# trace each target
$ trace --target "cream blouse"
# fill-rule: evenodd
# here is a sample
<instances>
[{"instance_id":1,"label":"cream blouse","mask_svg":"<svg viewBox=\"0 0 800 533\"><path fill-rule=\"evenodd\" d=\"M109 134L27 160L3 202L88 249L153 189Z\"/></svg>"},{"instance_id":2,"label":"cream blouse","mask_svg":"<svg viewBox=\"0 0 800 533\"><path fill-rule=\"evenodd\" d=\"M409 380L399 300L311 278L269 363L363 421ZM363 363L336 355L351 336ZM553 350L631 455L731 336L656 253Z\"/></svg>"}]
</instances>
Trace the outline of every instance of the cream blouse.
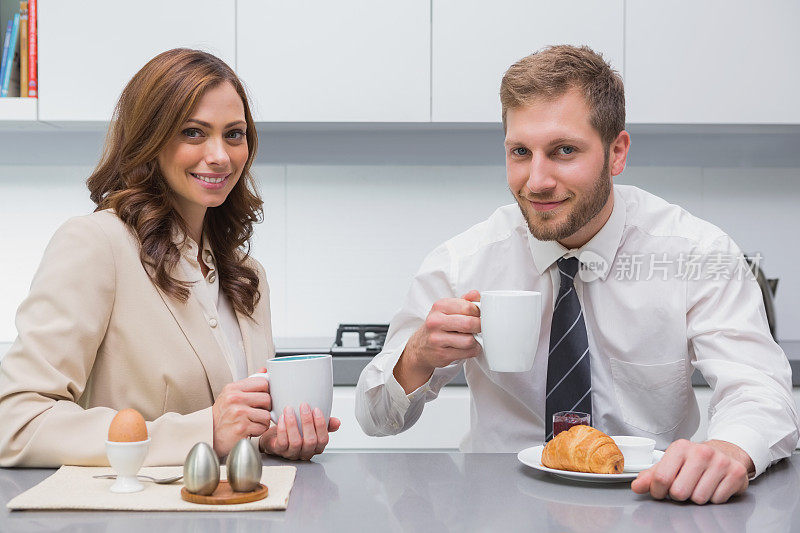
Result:
<instances>
[{"instance_id":1,"label":"cream blouse","mask_svg":"<svg viewBox=\"0 0 800 533\"><path fill-rule=\"evenodd\" d=\"M203 239L202 259L209 270L204 278L198 258L198 246L196 242L187 236L181 252L182 256L180 263L188 280L194 282L191 289L192 293L200 303L211 331L225 357L235 382L248 376L247 364L240 327L231 303L220 287L214 255L208 243Z\"/></svg>"}]
</instances>

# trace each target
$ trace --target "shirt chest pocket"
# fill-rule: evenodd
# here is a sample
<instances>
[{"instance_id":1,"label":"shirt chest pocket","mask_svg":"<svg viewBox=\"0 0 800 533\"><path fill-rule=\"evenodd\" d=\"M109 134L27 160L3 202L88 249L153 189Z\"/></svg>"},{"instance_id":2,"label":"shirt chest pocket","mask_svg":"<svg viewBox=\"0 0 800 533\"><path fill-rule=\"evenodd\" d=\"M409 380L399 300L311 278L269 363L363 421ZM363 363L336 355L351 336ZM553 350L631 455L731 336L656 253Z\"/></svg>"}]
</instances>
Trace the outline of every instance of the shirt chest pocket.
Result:
<instances>
[{"instance_id":1,"label":"shirt chest pocket","mask_svg":"<svg viewBox=\"0 0 800 533\"><path fill-rule=\"evenodd\" d=\"M627 362L618 359L610 358L614 391L622 412L625 423L641 430L655 434L663 433L673 429L686 417L689 391L687 383L686 366L685 360L681 359L665 363L647 365Z\"/></svg>"}]
</instances>

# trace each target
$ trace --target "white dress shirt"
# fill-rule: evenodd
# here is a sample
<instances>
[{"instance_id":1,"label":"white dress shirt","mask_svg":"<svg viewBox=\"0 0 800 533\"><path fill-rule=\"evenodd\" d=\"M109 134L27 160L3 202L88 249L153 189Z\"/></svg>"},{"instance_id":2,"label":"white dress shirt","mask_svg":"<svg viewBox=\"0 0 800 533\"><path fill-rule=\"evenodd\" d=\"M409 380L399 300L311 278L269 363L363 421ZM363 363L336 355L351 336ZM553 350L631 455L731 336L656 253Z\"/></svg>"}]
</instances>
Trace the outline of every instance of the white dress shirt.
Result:
<instances>
[{"instance_id":1,"label":"white dress shirt","mask_svg":"<svg viewBox=\"0 0 800 533\"><path fill-rule=\"evenodd\" d=\"M660 450L679 438L691 438L701 419L691 383L691 372L698 369L712 388L708 437L740 445L752 458L758 475L774 462L791 454L798 440L798 417L791 391L791 371L785 354L769 333L761 292L732 239L717 227L637 187L615 185L613 214L599 232L584 246L570 251L554 241L539 241L532 236L516 203L497 209L490 218L439 246L425 259L398 314L393 318L383 351L362 371L356 391L356 417L368 435L394 435L412 426L419 417L426 402L434 400L442 386L454 378L463 364L471 396L471 427L460 446L465 452L515 452L544 441L545 392L550 332L554 302L560 281L555 263L562 256L576 256L583 262L574 286L583 309L591 356L592 386L592 425L607 433L654 437ZM541 291L543 311L539 341L532 369L524 373L500 373L489 370L483 356L436 369L428 382L407 396L393 375L393 369L411 335L420 327L436 299L461 296L474 288L480 291L509 289Z\"/></svg>"},{"instance_id":2,"label":"white dress shirt","mask_svg":"<svg viewBox=\"0 0 800 533\"><path fill-rule=\"evenodd\" d=\"M234 381L243 379L248 376L247 363L241 331L233 307L224 292L220 290L214 255L207 241L203 239L203 260L209 271L204 277L198 259L198 244L192 239L187 237L182 249L180 264L184 271L186 278L193 283L190 290L200 303L211 331L225 357Z\"/></svg>"}]
</instances>

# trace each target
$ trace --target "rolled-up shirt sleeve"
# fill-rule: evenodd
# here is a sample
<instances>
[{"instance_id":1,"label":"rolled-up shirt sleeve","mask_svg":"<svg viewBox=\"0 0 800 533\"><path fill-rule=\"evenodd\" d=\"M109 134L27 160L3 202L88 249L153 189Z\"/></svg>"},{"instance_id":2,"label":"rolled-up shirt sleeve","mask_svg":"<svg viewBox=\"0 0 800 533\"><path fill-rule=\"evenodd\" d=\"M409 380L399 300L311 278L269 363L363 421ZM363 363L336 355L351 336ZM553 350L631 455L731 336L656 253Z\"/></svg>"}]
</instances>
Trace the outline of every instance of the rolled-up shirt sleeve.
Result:
<instances>
[{"instance_id":1,"label":"rolled-up shirt sleeve","mask_svg":"<svg viewBox=\"0 0 800 533\"><path fill-rule=\"evenodd\" d=\"M416 275L401 308L392 320L383 349L362 371L357 385L355 397L355 412L357 420L365 433L372 436L384 436L397 434L412 426L421 416L425 403L436 398L441 388L456 376L463 363L458 361L444 368L436 368L429 381L407 395L394 376L393 370L411 336L423 323L435 301L442 298L455 297L454 284L455 269L446 245L442 245L428 255Z\"/></svg>"},{"instance_id":2,"label":"rolled-up shirt sleeve","mask_svg":"<svg viewBox=\"0 0 800 533\"><path fill-rule=\"evenodd\" d=\"M701 279L690 279L687 284L687 331L693 366L701 372L713 391L709 411L708 438L730 442L742 448L754 461L756 477L773 463L792 454L800 436L797 409L792 396L791 371L786 355L770 335L760 287L744 265L741 252L728 236L716 240L703 254L709 263L725 263L728 267L706 272Z\"/></svg>"}]
</instances>

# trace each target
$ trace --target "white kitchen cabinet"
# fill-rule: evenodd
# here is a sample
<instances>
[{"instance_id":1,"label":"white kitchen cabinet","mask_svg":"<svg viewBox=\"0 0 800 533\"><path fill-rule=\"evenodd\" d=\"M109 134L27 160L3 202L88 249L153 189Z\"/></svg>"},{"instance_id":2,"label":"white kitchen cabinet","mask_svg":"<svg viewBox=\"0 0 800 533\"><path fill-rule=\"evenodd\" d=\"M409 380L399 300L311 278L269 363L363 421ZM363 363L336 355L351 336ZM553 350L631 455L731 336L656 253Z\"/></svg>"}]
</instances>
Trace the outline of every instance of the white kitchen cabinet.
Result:
<instances>
[{"instance_id":1,"label":"white kitchen cabinet","mask_svg":"<svg viewBox=\"0 0 800 533\"><path fill-rule=\"evenodd\" d=\"M342 423L341 429L332 435L328 449L458 449L461 440L469 429L469 413L470 409L469 390L464 386L452 386L443 388L436 400L427 404L419 420L409 429L397 435L382 437L371 437L364 434L355 417L355 387L337 386L334 390L332 415L341 419Z\"/></svg>"},{"instance_id":2,"label":"white kitchen cabinet","mask_svg":"<svg viewBox=\"0 0 800 533\"><path fill-rule=\"evenodd\" d=\"M133 75L148 61L160 52L177 47L199 48L215 54L235 68L235 0L141 0L134 2L40 0L38 33L39 75L39 121L108 121L123 88Z\"/></svg>"},{"instance_id":3,"label":"white kitchen cabinet","mask_svg":"<svg viewBox=\"0 0 800 533\"><path fill-rule=\"evenodd\" d=\"M511 64L525 56L547 45L561 44L586 45L601 53L618 72L623 75L623 0L598 1L592 0L568 0L560 2L541 0L500 0L489 2L482 0L432 0L432 121L437 122L501 122L499 91L502 75Z\"/></svg>"},{"instance_id":4,"label":"white kitchen cabinet","mask_svg":"<svg viewBox=\"0 0 800 533\"><path fill-rule=\"evenodd\" d=\"M342 0L335 2L323 0L284 1L238 0L237 19L238 72L248 87L255 103L256 120L275 122L421 122L430 120L430 0Z\"/></svg>"},{"instance_id":5,"label":"white kitchen cabinet","mask_svg":"<svg viewBox=\"0 0 800 533\"><path fill-rule=\"evenodd\" d=\"M626 91L629 123L726 124L800 124L800 105L797 94L800 83L800 30L800 3L796 0L767 0L760 2L745 0L718 0L699 2L692 0L677 0L670 2L626 1Z\"/></svg>"}]
</instances>

